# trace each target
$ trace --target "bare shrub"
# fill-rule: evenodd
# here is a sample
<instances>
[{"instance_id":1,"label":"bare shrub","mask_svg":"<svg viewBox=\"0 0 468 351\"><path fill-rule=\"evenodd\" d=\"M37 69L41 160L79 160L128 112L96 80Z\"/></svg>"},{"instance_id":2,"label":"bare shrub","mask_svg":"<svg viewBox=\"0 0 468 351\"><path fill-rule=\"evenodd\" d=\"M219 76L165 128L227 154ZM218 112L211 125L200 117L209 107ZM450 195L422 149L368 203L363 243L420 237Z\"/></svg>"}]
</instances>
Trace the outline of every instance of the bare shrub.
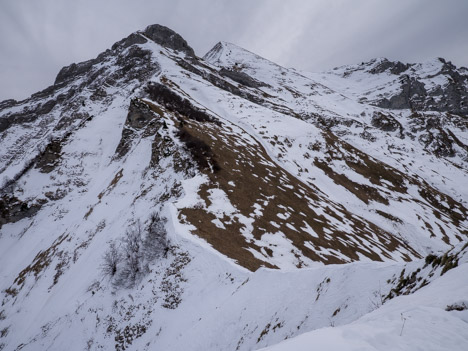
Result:
<instances>
[{"instance_id":1,"label":"bare shrub","mask_svg":"<svg viewBox=\"0 0 468 351\"><path fill-rule=\"evenodd\" d=\"M445 310L448 311L463 311L468 309L468 303L462 302L458 302L447 306Z\"/></svg>"},{"instance_id":2,"label":"bare shrub","mask_svg":"<svg viewBox=\"0 0 468 351\"><path fill-rule=\"evenodd\" d=\"M120 285L129 287L133 287L139 278L144 272L143 260L144 258L142 241L143 237L141 224L138 220L137 223L126 231L125 237L123 240L122 250L123 262L123 266L116 282Z\"/></svg>"},{"instance_id":3,"label":"bare shrub","mask_svg":"<svg viewBox=\"0 0 468 351\"><path fill-rule=\"evenodd\" d=\"M149 226L144 230L139 220L127 230L120 246L116 246L115 242L112 242L103 257L103 262L101 266L101 271L104 277L109 277L115 287L133 288L143 276L145 274L149 272L149 263L157 258L166 257L169 249L169 244L165 227L165 223L166 219L162 218L156 212L151 216Z\"/></svg>"},{"instance_id":4,"label":"bare shrub","mask_svg":"<svg viewBox=\"0 0 468 351\"><path fill-rule=\"evenodd\" d=\"M161 218L158 213L152 213L150 220L150 224L149 224L144 242L144 247L145 259L149 262L155 259L163 256L166 257L169 248L169 244L165 227L166 218Z\"/></svg>"},{"instance_id":5,"label":"bare shrub","mask_svg":"<svg viewBox=\"0 0 468 351\"><path fill-rule=\"evenodd\" d=\"M108 277L109 279L113 279L117 272L118 264L121 259L121 254L116 246L115 242L111 242L108 249L105 253L103 257L103 262L100 267L101 272L104 277Z\"/></svg>"}]
</instances>

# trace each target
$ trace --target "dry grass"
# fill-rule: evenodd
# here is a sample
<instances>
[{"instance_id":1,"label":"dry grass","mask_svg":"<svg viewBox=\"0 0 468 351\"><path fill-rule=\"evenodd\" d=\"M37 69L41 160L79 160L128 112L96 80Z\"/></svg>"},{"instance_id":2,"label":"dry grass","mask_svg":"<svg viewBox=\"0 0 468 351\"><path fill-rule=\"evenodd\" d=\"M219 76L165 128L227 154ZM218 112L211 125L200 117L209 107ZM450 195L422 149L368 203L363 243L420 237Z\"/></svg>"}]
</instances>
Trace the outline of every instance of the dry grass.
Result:
<instances>
[{"instance_id":1,"label":"dry grass","mask_svg":"<svg viewBox=\"0 0 468 351\"><path fill-rule=\"evenodd\" d=\"M14 281L14 284L17 288L10 287L11 290L16 290L21 289L25 282L26 278L32 274L37 279L42 271L48 267L57 253L60 245L64 240L68 238L67 234L60 235L48 249L39 252L33 260L33 262L20 272Z\"/></svg>"},{"instance_id":2,"label":"dry grass","mask_svg":"<svg viewBox=\"0 0 468 351\"><path fill-rule=\"evenodd\" d=\"M260 240L263 234L282 232L303 255L315 261L319 261L329 264L358 260L360 255L379 261L383 258L371 250L367 250L366 245L378 246L386 256L390 258L390 252L397 249L417 255L410 247L375 225L353 215L340 206L323 197L318 190L304 184L275 164L260 144L247 139L243 133L227 123L214 123L199 121L177 114L166 113L166 116L173 119L176 125L182 125L185 132L209 147L208 159L215 160L219 167L215 173L211 167L200 167L200 171L207 175L210 181L200 187L199 195L204 201L206 206L210 206L209 189L221 188L226 194L230 202L242 215L252 218L256 204L261 204L263 215L254 218L252 235ZM241 265L253 271L263 266L274 268L267 261L275 247L265 247L265 261L255 257L248 249L260 252L260 247L247 240L242 233L244 226L237 218L222 218L225 229L219 228L212 222L216 217L202 208L185 208L180 210L180 219L195 226L193 233L204 239L218 251L235 260ZM340 222L344 220L352 223L353 232L346 232L331 224L330 217ZM317 253L320 248L337 250L345 259L338 254ZM318 238L312 236L302 229L306 223L314 230ZM320 215L312 209L318 205L330 218ZM288 220L282 219L277 214L288 213ZM317 251L306 246L306 242L317 248ZM298 268L304 264L298 259ZM235 182L235 187L231 186L228 182ZM411 258L406 255L402 255L406 260Z\"/></svg>"},{"instance_id":3,"label":"dry grass","mask_svg":"<svg viewBox=\"0 0 468 351\"><path fill-rule=\"evenodd\" d=\"M292 252L298 259L297 267L302 267L301 254L313 260L330 264L359 260L362 256L379 261L385 257L390 258L392 252L399 251L401 259L410 260L411 256L419 257L418 253L397 237L369 222L350 213L342 206L331 201L318 189L311 184L306 185L274 163L262 146L237 128L224 120L222 124L209 114L206 118L193 118L193 105L186 100L176 99L170 94L166 94L166 101L160 97L165 118L171 118L180 129L179 136L197 162L200 171L208 176L209 182L201 186L198 194L206 206L180 209L179 219L193 225L196 229L192 232L204 239L217 250L253 271L262 266L274 267L266 261L275 253L274 245L260 247L241 233L246 227L235 214L233 218L219 218L226 229L218 228L212 221L217 218L206 210L210 203L210 190L220 188L241 215L253 219L252 236L259 241L265 233L283 233L300 252ZM325 162L316 160L315 165L323 171L338 184L349 190L365 203L376 201L388 205L388 190L406 195L409 183L425 190L420 195L433 206L439 217L450 217L454 222L461 219L450 210L457 208L465 214L466 210L453 200L439 193L418 179L404 174L393 168L372 158L340 139L331 132L324 132L326 151ZM355 172L368 179L374 186L359 184L334 171L326 161L342 160ZM144 100L151 108L161 116L161 107ZM437 202L438 198L446 200L450 208L441 208ZM262 205L262 215L254 217L255 205ZM306 223L319 237L312 236L303 229ZM169 80L164 77L164 85L180 89ZM248 249L260 252L266 260L254 256ZM191 140L201 148L193 148L186 144ZM348 224L348 230L341 229L343 221ZM398 217L385 217L398 222ZM191 149L198 149L199 153L194 155ZM287 214L287 220L277 215ZM164 108L165 102L169 103L169 109ZM180 110L177 101L182 101Z\"/></svg>"}]
</instances>

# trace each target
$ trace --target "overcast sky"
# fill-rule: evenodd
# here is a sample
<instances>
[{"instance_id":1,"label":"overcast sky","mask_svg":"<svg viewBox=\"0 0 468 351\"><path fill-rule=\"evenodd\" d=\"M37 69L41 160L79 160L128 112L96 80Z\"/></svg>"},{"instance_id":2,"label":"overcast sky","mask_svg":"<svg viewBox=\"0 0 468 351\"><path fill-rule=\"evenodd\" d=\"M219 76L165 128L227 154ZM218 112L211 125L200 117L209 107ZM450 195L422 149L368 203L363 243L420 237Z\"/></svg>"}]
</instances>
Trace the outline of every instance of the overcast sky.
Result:
<instances>
[{"instance_id":1,"label":"overcast sky","mask_svg":"<svg viewBox=\"0 0 468 351\"><path fill-rule=\"evenodd\" d=\"M376 57L385 57L406 62L419 62L442 56L458 65L468 66L468 0L178 0L0 0L0 101L9 98L22 99L52 84L60 68L71 63L83 61L94 57L120 39L135 31L155 23L166 25L183 36L199 56L203 55L220 40L234 43L282 65L310 71L320 71L344 64L361 62Z\"/></svg>"}]
</instances>

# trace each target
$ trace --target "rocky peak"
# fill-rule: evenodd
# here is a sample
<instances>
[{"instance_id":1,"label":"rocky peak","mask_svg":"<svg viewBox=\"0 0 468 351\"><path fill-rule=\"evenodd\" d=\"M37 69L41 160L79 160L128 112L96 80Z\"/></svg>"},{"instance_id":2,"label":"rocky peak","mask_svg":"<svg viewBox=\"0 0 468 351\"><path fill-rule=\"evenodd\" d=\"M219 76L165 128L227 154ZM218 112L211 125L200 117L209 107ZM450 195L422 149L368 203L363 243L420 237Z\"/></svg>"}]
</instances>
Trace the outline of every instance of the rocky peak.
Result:
<instances>
[{"instance_id":1,"label":"rocky peak","mask_svg":"<svg viewBox=\"0 0 468 351\"><path fill-rule=\"evenodd\" d=\"M184 52L186 55L195 57L194 51L181 36L174 31L164 26L158 24L154 24L147 27L142 33L147 37L156 43L174 50Z\"/></svg>"},{"instance_id":2,"label":"rocky peak","mask_svg":"<svg viewBox=\"0 0 468 351\"><path fill-rule=\"evenodd\" d=\"M393 74L397 75L402 73L408 69L411 65L409 64L405 64L399 61L395 61L395 62L389 60L385 58L377 60L376 59L376 64L371 68L369 72L373 74L378 74L387 71Z\"/></svg>"},{"instance_id":3,"label":"rocky peak","mask_svg":"<svg viewBox=\"0 0 468 351\"><path fill-rule=\"evenodd\" d=\"M203 57L204 60L209 62L212 63L216 62L222 52L224 47L223 42L218 42L215 46L206 53Z\"/></svg>"},{"instance_id":4,"label":"rocky peak","mask_svg":"<svg viewBox=\"0 0 468 351\"><path fill-rule=\"evenodd\" d=\"M56 85L64 82L75 76L83 74L89 70L95 62L97 60L89 60L84 62L76 64L77 63L71 63L73 64L63 67L58 73L54 82L54 85Z\"/></svg>"},{"instance_id":5,"label":"rocky peak","mask_svg":"<svg viewBox=\"0 0 468 351\"><path fill-rule=\"evenodd\" d=\"M154 24L145 28L145 30L135 32L115 43L110 50L107 50L99 55L98 57L78 64L74 63L68 66L63 67L59 72L55 80L54 85L59 84L84 74L90 70L92 66L105 60L110 55L114 55L131 46L137 44L143 44L150 40L160 45L173 50L182 52L191 57L195 57L194 51L180 35L174 31L164 26L158 24ZM129 56L134 55L138 50L129 51Z\"/></svg>"},{"instance_id":6,"label":"rocky peak","mask_svg":"<svg viewBox=\"0 0 468 351\"><path fill-rule=\"evenodd\" d=\"M251 65L255 62L270 62L262 57L261 57L254 53L237 45L227 42L221 41L216 44L213 48L206 53L203 57L204 60L212 64L227 67L232 67L242 65Z\"/></svg>"}]
</instances>

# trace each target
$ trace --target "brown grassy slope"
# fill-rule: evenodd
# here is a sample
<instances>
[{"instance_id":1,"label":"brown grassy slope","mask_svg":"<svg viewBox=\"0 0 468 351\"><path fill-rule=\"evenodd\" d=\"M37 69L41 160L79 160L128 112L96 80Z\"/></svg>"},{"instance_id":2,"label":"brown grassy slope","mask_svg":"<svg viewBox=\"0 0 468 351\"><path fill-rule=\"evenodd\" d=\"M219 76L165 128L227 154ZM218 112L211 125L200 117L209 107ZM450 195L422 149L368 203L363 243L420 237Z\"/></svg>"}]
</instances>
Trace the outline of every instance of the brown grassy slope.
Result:
<instances>
[{"instance_id":1,"label":"brown grassy slope","mask_svg":"<svg viewBox=\"0 0 468 351\"><path fill-rule=\"evenodd\" d=\"M188 134L194 139L208 146L210 150L205 152L210 162L200 164L200 170L209 177L209 182L200 186L199 195L205 205L197 208L185 208L180 210L180 220L196 227L193 233L206 240L218 251L235 260L241 265L251 270L255 270L262 266L271 267L269 257L275 248L263 243L254 242L267 233L279 235L284 234L298 250L293 252L297 259L297 266L302 267L301 255L327 264L340 263L358 260L360 255L379 261L386 257L390 258L392 252L399 251L402 259L408 260L417 253L400 240L371 223L350 213L340 205L331 202L317 189L302 183L273 162L266 152L262 145L248 137L241 129L226 122L222 124L195 121L178 114L168 113L180 127L186 140ZM220 219L226 229L219 228L212 222L216 217L205 209L210 206L210 190L216 188L223 190L230 202L237 210L238 214L253 219L253 240L246 238L242 233L246 228L237 214ZM262 215L254 216L255 204L262 206ZM312 236L303 229L307 225L311 227L318 237ZM255 257L248 249L257 251L260 257ZM214 171L213 165L217 165L219 169ZM348 230L342 230L344 222ZM234 187L228 182L234 182Z\"/></svg>"},{"instance_id":2,"label":"brown grassy slope","mask_svg":"<svg viewBox=\"0 0 468 351\"><path fill-rule=\"evenodd\" d=\"M454 199L432 187L421 178L410 174L406 174L396 169L374 159L329 132L324 133L327 147L324 160L315 160L314 164L321 169L336 183L346 188L367 205L371 201L377 201L385 205L389 206L388 198L392 197L398 201L415 201L421 207L420 218L431 237L436 235L423 214L436 217L442 234L442 239L446 244L451 244L448 236L443 227L448 227L452 225L457 228L460 235L454 234L459 241L463 240L462 236L468 236L468 231L462 222L468 217L468 209ZM364 185L353 182L344 175L338 173L326 164L333 160L343 160L351 170L370 180L373 186ZM407 195L409 186L416 186L420 198ZM389 207L389 211L395 214L399 211Z\"/></svg>"}]
</instances>

